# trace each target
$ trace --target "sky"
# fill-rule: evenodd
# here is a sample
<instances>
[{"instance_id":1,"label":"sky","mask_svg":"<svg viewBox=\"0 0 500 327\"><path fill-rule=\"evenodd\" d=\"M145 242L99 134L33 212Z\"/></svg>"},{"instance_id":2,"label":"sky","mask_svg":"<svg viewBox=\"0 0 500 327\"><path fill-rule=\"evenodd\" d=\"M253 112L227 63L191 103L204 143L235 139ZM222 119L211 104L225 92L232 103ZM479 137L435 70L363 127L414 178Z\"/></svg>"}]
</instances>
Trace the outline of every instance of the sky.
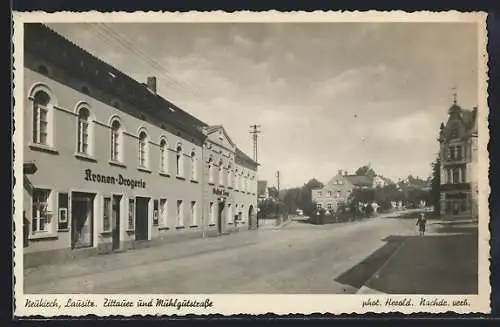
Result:
<instances>
[{"instance_id":1,"label":"sky","mask_svg":"<svg viewBox=\"0 0 500 327\"><path fill-rule=\"evenodd\" d=\"M105 23L53 23L48 26L99 58L142 83L149 76L157 76L159 94L210 125L222 124L240 149L252 157L252 140L248 126L255 124L261 125L258 143L259 179L268 181L270 185L276 185L276 171L280 171L280 188L299 187L313 177L325 183L341 169L353 173L360 166L368 164L379 174L395 180L410 175L428 178L438 150L437 137L440 123L446 120L455 86L459 105L469 109L478 104L478 82L477 25L466 23Z\"/></svg>"}]
</instances>

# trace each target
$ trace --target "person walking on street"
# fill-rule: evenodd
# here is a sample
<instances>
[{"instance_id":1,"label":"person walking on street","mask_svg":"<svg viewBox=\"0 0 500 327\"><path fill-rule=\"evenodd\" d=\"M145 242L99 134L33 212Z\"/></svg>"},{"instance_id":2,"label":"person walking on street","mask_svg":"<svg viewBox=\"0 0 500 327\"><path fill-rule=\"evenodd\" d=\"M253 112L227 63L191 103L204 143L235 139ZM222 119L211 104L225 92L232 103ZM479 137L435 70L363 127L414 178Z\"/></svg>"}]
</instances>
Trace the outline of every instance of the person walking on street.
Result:
<instances>
[{"instance_id":1,"label":"person walking on street","mask_svg":"<svg viewBox=\"0 0 500 327\"><path fill-rule=\"evenodd\" d=\"M419 219L418 217L416 225L419 227L419 235L422 236L424 235L426 229L426 225L427 221L426 222L425 214L423 213L421 213Z\"/></svg>"}]
</instances>

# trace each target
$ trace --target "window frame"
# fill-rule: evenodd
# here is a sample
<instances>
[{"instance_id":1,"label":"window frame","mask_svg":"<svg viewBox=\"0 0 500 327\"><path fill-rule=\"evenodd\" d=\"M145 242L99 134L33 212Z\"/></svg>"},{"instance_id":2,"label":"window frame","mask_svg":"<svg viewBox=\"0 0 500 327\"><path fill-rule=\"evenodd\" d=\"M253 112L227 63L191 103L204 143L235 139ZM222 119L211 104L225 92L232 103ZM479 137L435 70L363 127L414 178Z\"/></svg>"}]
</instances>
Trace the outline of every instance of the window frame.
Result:
<instances>
[{"instance_id":1,"label":"window frame","mask_svg":"<svg viewBox=\"0 0 500 327\"><path fill-rule=\"evenodd\" d=\"M149 166L149 153L148 144L149 146L148 136L147 132L144 130L140 130L138 136L138 166L141 168L148 168Z\"/></svg>"},{"instance_id":2,"label":"window frame","mask_svg":"<svg viewBox=\"0 0 500 327\"><path fill-rule=\"evenodd\" d=\"M37 187L33 189L31 201L31 209L30 232L30 236L35 236L51 234L53 231L53 222L52 201L53 189L41 187ZM36 196L35 195L36 192L40 192L44 196L46 192L45 202L35 201ZM41 211L38 207L35 209L36 203L44 203L45 207L44 212L45 216L42 216ZM40 229L43 218L46 222L43 229Z\"/></svg>"},{"instance_id":3,"label":"window frame","mask_svg":"<svg viewBox=\"0 0 500 327\"><path fill-rule=\"evenodd\" d=\"M114 117L111 121L110 128L110 160L114 162L123 162L124 155L123 152L123 126L121 121L118 117ZM115 129L115 125L118 127Z\"/></svg>"},{"instance_id":4,"label":"window frame","mask_svg":"<svg viewBox=\"0 0 500 327\"><path fill-rule=\"evenodd\" d=\"M168 173L168 143L166 139L161 137L159 145L160 149L160 163L159 171L164 173Z\"/></svg>"}]
</instances>

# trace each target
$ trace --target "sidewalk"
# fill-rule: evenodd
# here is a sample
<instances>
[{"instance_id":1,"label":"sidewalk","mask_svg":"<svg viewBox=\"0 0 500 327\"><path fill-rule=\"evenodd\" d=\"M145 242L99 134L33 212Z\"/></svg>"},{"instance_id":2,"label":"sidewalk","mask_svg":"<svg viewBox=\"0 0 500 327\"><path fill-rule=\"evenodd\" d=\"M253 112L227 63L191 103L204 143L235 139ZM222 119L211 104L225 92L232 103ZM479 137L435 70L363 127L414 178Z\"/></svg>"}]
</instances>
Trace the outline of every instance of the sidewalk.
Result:
<instances>
[{"instance_id":1,"label":"sidewalk","mask_svg":"<svg viewBox=\"0 0 500 327\"><path fill-rule=\"evenodd\" d=\"M24 275L25 283L39 283L59 278L72 277L94 273L116 270L120 270L135 266L145 265L151 262L167 261L185 257L199 255L212 252L230 250L235 248L249 246L258 244L260 239L265 238L267 233L260 233L257 231L241 231L225 235L200 239L194 239L182 241L119 253L100 255L78 260L73 260L59 264L47 265L24 269Z\"/></svg>"},{"instance_id":2,"label":"sidewalk","mask_svg":"<svg viewBox=\"0 0 500 327\"><path fill-rule=\"evenodd\" d=\"M380 292L392 294L478 294L478 244L477 225L468 223L459 222L442 224L437 222L429 225L429 232L424 236L413 235L399 236L394 236L387 242L399 242L399 246L382 266L365 284L360 290L360 293L369 293Z\"/></svg>"}]
</instances>

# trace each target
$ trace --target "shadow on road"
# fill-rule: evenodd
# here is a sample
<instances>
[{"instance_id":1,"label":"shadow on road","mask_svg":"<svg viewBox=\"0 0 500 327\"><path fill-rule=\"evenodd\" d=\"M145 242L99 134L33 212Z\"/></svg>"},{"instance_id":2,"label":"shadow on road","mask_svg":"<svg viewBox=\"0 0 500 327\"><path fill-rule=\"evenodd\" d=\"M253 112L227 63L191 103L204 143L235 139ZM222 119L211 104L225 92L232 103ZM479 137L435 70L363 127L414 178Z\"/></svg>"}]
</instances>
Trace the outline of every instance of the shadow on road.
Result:
<instances>
[{"instance_id":1,"label":"shadow on road","mask_svg":"<svg viewBox=\"0 0 500 327\"><path fill-rule=\"evenodd\" d=\"M377 250L367 258L338 277L336 281L358 288L364 285L372 289L391 294L478 294L478 242L477 228L460 224L450 225L433 227L431 234L425 236L413 235L392 235L382 240L387 243Z\"/></svg>"}]
</instances>

